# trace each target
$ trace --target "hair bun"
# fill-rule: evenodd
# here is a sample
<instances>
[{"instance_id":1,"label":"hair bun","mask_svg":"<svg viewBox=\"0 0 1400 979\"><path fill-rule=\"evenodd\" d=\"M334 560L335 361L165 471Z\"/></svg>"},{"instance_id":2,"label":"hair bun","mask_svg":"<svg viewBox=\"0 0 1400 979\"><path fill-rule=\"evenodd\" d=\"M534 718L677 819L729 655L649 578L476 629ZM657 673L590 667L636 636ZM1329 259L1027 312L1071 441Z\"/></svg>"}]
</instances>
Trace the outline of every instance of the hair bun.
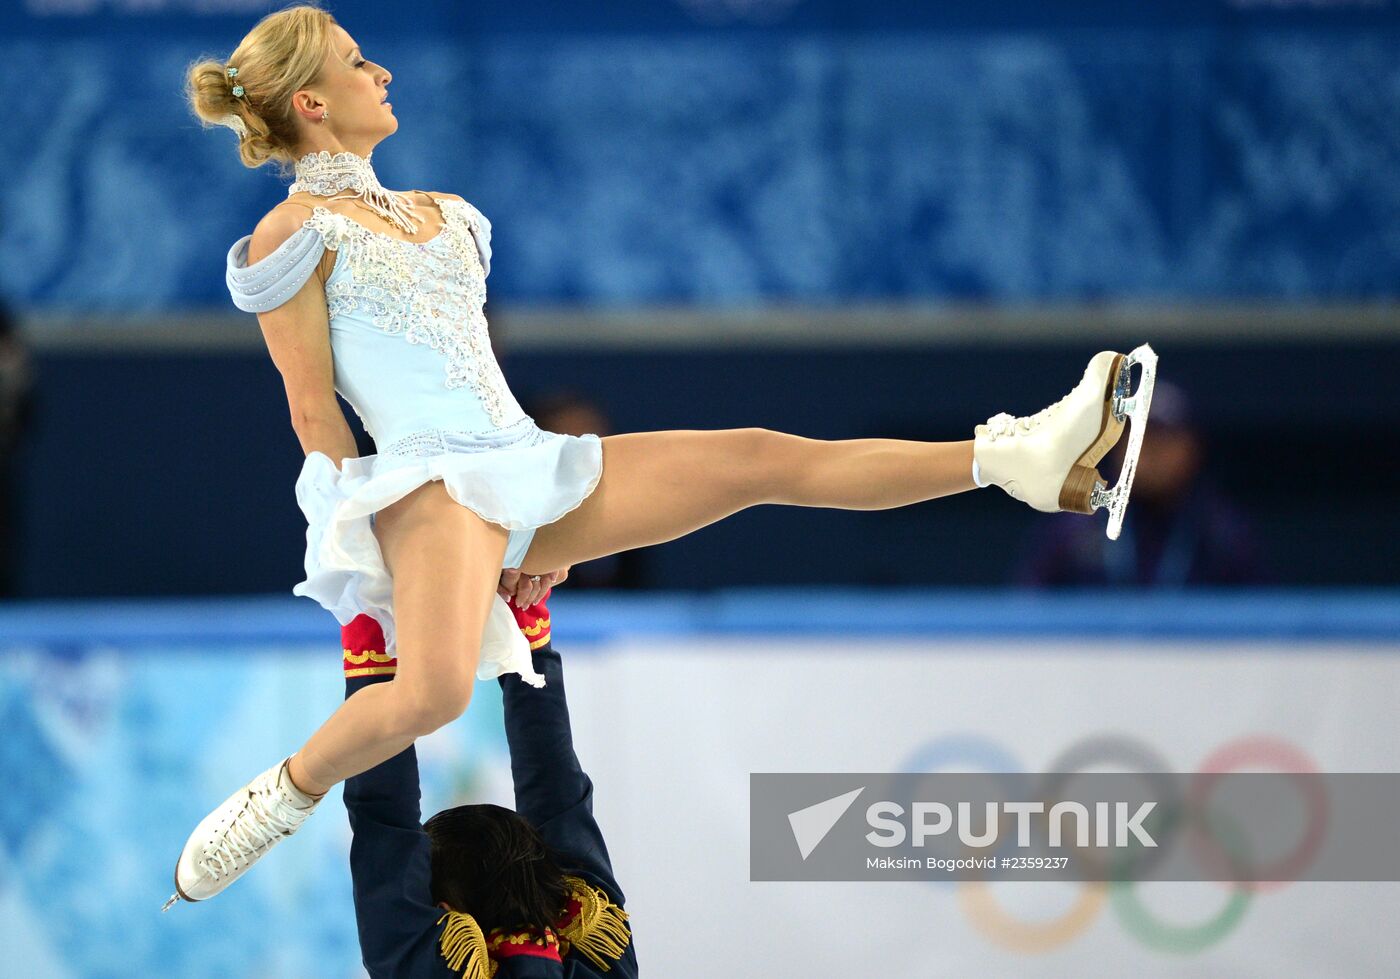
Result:
<instances>
[{"instance_id":1,"label":"hair bun","mask_svg":"<svg viewBox=\"0 0 1400 979\"><path fill-rule=\"evenodd\" d=\"M186 94L193 112L206 126L226 126L237 134L240 160L251 169L276 160L288 171L295 160L295 149L302 137L291 103L293 93L314 83L334 51L331 27L336 23L328 11L306 2L264 16L226 59L201 59L187 69Z\"/></svg>"}]
</instances>

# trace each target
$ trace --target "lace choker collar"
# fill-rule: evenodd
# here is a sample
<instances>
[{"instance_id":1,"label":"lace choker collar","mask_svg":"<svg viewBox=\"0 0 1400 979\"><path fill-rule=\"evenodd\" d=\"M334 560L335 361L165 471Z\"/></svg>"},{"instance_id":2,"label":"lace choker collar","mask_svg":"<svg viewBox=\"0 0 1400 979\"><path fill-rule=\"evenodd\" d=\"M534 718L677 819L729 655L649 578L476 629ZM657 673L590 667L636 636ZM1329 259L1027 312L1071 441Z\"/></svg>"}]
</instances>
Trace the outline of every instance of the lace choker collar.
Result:
<instances>
[{"instance_id":1,"label":"lace choker collar","mask_svg":"<svg viewBox=\"0 0 1400 979\"><path fill-rule=\"evenodd\" d=\"M418 233L417 211L413 202L403 194L383 188L372 167L369 156L361 157L347 150L333 154L325 150L303 156L295 163L295 180L288 189L289 196L301 191L335 199L358 197L370 208L410 235Z\"/></svg>"}]
</instances>

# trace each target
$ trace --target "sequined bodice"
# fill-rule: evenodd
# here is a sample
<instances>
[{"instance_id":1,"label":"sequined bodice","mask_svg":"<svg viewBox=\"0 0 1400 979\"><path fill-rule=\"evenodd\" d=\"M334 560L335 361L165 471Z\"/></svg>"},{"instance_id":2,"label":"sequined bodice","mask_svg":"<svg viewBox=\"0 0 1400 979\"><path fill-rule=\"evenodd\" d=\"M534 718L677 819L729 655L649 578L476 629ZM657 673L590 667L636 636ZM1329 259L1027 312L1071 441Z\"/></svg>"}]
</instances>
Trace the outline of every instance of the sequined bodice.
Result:
<instances>
[{"instance_id":1,"label":"sequined bodice","mask_svg":"<svg viewBox=\"0 0 1400 979\"><path fill-rule=\"evenodd\" d=\"M316 207L303 225L318 232L326 248L339 253L325 287L337 389L357 411L382 452L454 433L488 433L514 426L527 418L509 389L493 353L483 308L486 298L486 273L479 244L483 239L482 219L474 207L462 201L439 199L444 221L441 231L427 242L415 243L390 237L325 207Z\"/></svg>"}]
</instances>

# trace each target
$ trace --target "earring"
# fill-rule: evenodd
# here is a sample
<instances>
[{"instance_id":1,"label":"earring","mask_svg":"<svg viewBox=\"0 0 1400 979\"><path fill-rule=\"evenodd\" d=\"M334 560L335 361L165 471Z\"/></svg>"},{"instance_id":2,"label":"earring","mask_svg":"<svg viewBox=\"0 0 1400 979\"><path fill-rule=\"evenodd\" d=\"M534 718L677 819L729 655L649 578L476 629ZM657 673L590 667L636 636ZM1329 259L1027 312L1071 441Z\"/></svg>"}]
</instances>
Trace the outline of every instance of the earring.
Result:
<instances>
[{"instance_id":1,"label":"earring","mask_svg":"<svg viewBox=\"0 0 1400 979\"><path fill-rule=\"evenodd\" d=\"M323 122L328 118L328 108L323 110L323 114L321 118Z\"/></svg>"}]
</instances>

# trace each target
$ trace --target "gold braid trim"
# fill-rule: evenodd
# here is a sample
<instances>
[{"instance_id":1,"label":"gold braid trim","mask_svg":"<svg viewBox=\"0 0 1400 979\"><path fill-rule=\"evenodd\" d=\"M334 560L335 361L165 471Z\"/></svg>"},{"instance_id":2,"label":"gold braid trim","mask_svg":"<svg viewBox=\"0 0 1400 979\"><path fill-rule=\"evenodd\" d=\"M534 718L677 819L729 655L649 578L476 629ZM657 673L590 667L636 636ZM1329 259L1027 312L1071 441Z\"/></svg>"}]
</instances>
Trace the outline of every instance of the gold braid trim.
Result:
<instances>
[{"instance_id":1,"label":"gold braid trim","mask_svg":"<svg viewBox=\"0 0 1400 979\"><path fill-rule=\"evenodd\" d=\"M396 657L376 650L365 650L358 653L349 648L343 648L343 659L356 667L369 662L380 664L395 662Z\"/></svg>"},{"instance_id":2,"label":"gold braid trim","mask_svg":"<svg viewBox=\"0 0 1400 979\"><path fill-rule=\"evenodd\" d=\"M438 924L448 921L439 939L439 947L448 967L453 970L461 970L461 979L491 979L497 971L498 963L490 959L486 940L478 924L472 916L450 910L438 920Z\"/></svg>"},{"instance_id":3,"label":"gold braid trim","mask_svg":"<svg viewBox=\"0 0 1400 979\"><path fill-rule=\"evenodd\" d=\"M627 912L613 903L603 889L593 887L581 878L569 876L565 878L574 899L579 901L581 908L579 913L560 933L561 937L603 971L610 971L612 962L620 958L630 943L631 938Z\"/></svg>"}]
</instances>

